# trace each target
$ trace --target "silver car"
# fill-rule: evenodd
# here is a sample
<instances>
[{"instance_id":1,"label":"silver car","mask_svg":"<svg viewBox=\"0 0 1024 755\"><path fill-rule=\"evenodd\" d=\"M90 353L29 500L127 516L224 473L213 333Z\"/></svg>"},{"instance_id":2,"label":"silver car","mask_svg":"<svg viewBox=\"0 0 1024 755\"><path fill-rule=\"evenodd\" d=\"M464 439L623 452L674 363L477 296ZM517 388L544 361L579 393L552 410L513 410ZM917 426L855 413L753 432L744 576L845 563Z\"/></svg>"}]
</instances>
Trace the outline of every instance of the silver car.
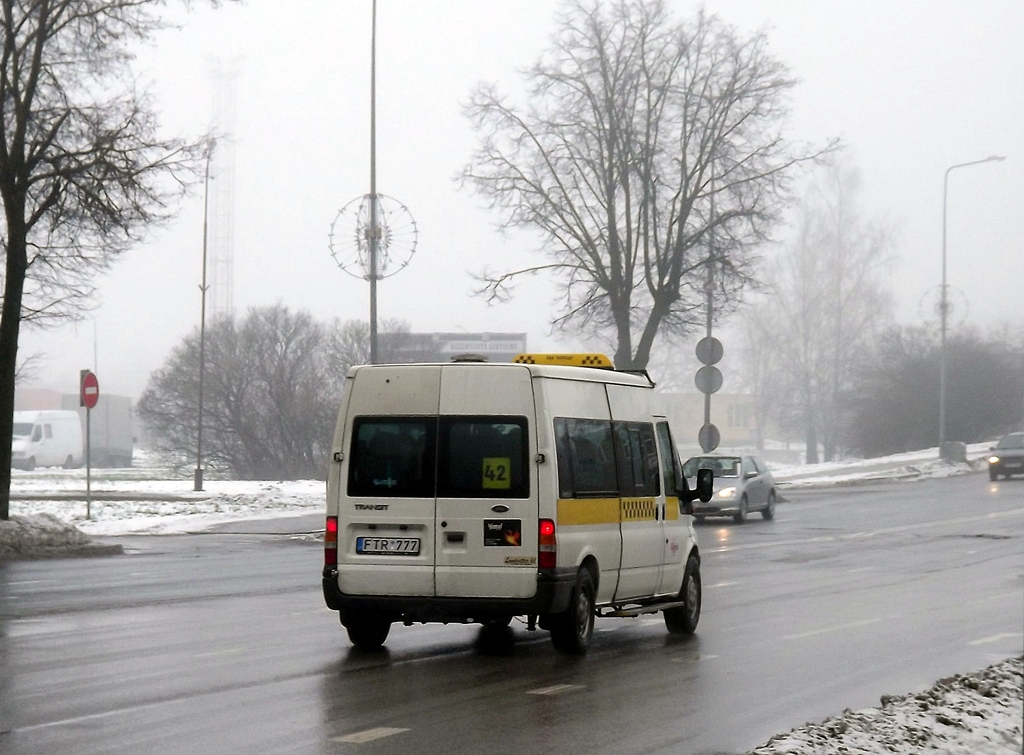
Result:
<instances>
[{"instance_id":1,"label":"silver car","mask_svg":"<svg viewBox=\"0 0 1024 755\"><path fill-rule=\"evenodd\" d=\"M1000 474L1008 478L1015 474L1024 474L1024 432L1014 432L1003 437L996 446L991 447L988 462L989 476L991 481L996 481Z\"/></svg>"},{"instance_id":2,"label":"silver car","mask_svg":"<svg viewBox=\"0 0 1024 755\"><path fill-rule=\"evenodd\" d=\"M762 458L752 455L705 455L688 458L683 468L686 478L695 478L698 469L705 468L713 471L715 480L715 491L709 503L694 501L693 512L698 521L707 516L731 516L736 523L744 523L749 512L759 511L765 520L773 519L777 495L774 478Z\"/></svg>"}]
</instances>

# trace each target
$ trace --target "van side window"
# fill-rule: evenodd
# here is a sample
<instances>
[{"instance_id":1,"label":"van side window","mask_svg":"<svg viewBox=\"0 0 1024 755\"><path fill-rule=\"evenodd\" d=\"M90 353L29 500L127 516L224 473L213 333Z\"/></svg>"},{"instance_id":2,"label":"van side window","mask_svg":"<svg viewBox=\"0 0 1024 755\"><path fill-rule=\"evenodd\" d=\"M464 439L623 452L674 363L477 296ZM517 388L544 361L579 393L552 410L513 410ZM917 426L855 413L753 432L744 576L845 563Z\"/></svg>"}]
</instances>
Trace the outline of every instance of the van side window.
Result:
<instances>
[{"instance_id":1,"label":"van side window","mask_svg":"<svg viewBox=\"0 0 1024 755\"><path fill-rule=\"evenodd\" d=\"M43 427L44 439L52 439L53 436L52 431L52 426L49 424L44 424Z\"/></svg>"},{"instance_id":2,"label":"van side window","mask_svg":"<svg viewBox=\"0 0 1024 755\"><path fill-rule=\"evenodd\" d=\"M618 478L620 495L627 497L644 496L658 496L660 489L660 475L657 448L653 426L647 423L615 421L614 425L616 445L615 449L618 460Z\"/></svg>"},{"instance_id":3,"label":"van side window","mask_svg":"<svg viewBox=\"0 0 1024 755\"><path fill-rule=\"evenodd\" d=\"M554 419L559 480L559 496L564 498L618 497L618 488L611 422L604 420L558 418Z\"/></svg>"},{"instance_id":4,"label":"van side window","mask_svg":"<svg viewBox=\"0 0 1024 755\"><path fill-rule=\"evenodd\" d=\"M442 417L440 431L438 474L438 496L452 498L525 498L529 496L529 468L528 463L527 420L523 417L458 417Z\"/></svg>"},{"instance_id":5,"label":"van side window","mask_svg":"<svg viewBox=\"0 0 1024 755\"><path fill-rule=\"evenodd\" d=\"M42 429L40 425L35 425L33 428L31 439L32 442L39 442L42 438Z\"/></svg>"},{"instance_id":6,"label":"van side window","mask_svg":"<svg viewBox=\"0 0 1024 755\"><path fill-rule=\"evenodd\" d=\"M348 492L349 496L404 497L433 498L435 486L435 451L437 426L435 418L403 417L358 417L354 421L349 469Z\"/></svg>"},{"instance_id":7,"label":"van side window","mask_svg":"<svg viewBox=\"0 0 1024 755\"><path fill-rule=\"evenodd\" d=\"M685 485L685 479L678 452L672 439L668 422L658 422L657 431L660 448L664 485L666 495L674 495ZM696 475L696 468L692 473Z\"/></svg>"}]
</instances>

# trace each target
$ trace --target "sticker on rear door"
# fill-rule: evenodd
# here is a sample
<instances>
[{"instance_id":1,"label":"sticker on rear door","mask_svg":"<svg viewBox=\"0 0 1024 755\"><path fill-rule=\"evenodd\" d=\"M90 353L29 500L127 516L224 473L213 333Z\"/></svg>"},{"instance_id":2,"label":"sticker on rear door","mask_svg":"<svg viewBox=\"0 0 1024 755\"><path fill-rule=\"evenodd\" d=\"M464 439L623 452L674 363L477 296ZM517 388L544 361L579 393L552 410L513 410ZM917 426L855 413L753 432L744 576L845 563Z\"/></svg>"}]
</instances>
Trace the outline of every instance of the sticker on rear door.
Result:
<instances>
[{"instance_id":1,"label":"sticker on rear door","mask_svg":"<svg viewBox=\"0 0 1024 755\"><path fill-rule=\"evenodd\" d=\"M508 457L483 457L482 480L481 487L484 489L509 489L511 486L511 459Z\"/></svg>"},{"instance_id":2,"label":"sticker on rear door","mask_svg":"<svg viewBox=\"0 0 1024 755\"><path fill-rule=\"evenodd\" d=\"M521 520L489 520L484 520L484 545L496 547L518 547L522 545Z\"/></svg>"}]
</instances>

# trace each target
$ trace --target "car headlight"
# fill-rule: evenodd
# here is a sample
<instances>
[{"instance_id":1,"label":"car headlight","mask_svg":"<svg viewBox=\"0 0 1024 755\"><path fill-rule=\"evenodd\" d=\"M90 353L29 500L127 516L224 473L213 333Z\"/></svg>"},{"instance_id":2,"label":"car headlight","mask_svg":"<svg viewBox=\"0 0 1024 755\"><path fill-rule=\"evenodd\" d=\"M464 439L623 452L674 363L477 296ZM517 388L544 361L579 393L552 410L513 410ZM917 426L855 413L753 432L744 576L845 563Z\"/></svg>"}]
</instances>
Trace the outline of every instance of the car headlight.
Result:
<instances>
[{"instance_id":1,"label":"car headlight","mask_svg":"<svg viewBox=\"0 0 1024 755\"><path fill-rule=\"evenodd\" d=\"M718 491L717 496L721 498L733 498L736 493L736 489L733 485L722 489Z\"/></svg>"},{"instance_id":2,"label":"car headlight","mask_svg":"<svg viewBox=\"0 0 1024 755\"><path fill-rule=\"evenodd\" d=\"M993 455L988 458L988 462L991 464L998 464L1000 460L1000 457L996 455Z\"/></svg>"}]
</instances>

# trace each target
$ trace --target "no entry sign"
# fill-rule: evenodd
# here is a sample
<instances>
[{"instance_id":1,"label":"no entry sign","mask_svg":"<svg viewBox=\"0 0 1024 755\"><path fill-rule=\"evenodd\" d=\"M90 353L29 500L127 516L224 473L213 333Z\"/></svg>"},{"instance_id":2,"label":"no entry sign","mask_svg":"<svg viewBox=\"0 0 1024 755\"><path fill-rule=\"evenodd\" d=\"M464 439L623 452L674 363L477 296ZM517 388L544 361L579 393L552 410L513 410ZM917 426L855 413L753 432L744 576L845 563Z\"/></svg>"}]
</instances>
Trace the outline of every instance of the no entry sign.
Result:
<instances>
[{"instance_id":1,"label":"no entry sign","mask_svg":"<svg viewBox=\"0 0 1024 755\"><path fill-rule=\"evenodd\" d=\"M80 396L82 405L89 409L96 406L99 396L99 390L98 381L96 375L90 371L84 370L81 381L81 392Z\"/></svg>"}]
</instances>

